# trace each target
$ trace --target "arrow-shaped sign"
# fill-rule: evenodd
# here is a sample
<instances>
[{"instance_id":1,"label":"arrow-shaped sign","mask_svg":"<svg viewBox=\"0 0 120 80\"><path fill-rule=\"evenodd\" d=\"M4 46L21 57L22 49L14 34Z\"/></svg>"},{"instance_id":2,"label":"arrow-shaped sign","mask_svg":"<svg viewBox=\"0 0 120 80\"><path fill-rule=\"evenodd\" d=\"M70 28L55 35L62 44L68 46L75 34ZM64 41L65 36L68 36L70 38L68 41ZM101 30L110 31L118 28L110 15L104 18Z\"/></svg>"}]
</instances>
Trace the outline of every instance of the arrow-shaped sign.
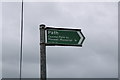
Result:
<instances>
[{"instance_id":1,"label":"arrow-shaped sign","mask_svg":"<svg viewBox=\"0 0 120 80\"><path fill-rule=\"evenodd\" d=\"M85 38L81 31L81 29L70 29L60 28L56 28L46 27L45 32L45 37L46 35L45 41L46 39L46 45L57 45L62 46L60 45L65 46L82 46L82 44Z\"/></svg>"}]
</instances>

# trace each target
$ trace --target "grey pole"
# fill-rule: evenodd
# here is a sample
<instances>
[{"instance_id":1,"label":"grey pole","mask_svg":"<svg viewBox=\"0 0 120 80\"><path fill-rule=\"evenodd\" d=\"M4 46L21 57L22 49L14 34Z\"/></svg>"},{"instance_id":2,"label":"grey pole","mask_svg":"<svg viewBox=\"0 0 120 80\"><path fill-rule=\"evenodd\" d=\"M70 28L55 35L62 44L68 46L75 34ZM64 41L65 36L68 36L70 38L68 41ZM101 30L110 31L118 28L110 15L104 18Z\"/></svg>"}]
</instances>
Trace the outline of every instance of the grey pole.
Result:
<instances>
[{"instance_id":1,"label":"grey pole","mask_svg":"<svg viewBox=\"0 0 120 80\"><path fill-rule=\"evenodd\" d=\"M21 40L20 47L20 80L21 80L22 74L22 54L23 42L23 0L22 0L22 4L21 13L21 38L20 42Z\"/></svg>"},{"instance_id":2,"label":"grey pole","mask_svg":"<svg viewBox=\"0 0 120 80\"><path fill-rule=\"evenodd\" d=\"M40 56L41 68L41 80L46 80L46 52L45 39L45 26L46 25L42 24L40 26L40 54L41 58Z\"/></svg>"}]
</instances>

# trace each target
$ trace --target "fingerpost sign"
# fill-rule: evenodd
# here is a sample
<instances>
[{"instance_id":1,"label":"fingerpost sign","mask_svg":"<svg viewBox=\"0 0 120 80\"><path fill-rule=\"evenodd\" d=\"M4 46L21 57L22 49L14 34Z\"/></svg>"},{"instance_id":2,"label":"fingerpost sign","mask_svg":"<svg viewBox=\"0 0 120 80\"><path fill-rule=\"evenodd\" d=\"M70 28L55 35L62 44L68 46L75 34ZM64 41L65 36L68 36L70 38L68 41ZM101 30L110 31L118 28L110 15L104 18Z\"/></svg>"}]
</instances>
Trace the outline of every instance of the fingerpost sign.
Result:
<instances>
[{"instance_id":1,"label":"fingerpost sign","mask_svg":"<svg viewBox=\"0 0 120 80\"><path fill-rule=\"evenodd\" d=\"M82 46L82 44L85 38L81 31L81 29L72 29L60 28L56 28L46 27L45 30L45 41L46 45L51 46L57 46L55 45L60 46Z\"/></svg>"},{"instance_id":2,"label":"fingerpost sign","mask_svg":"<svg viewBox=\"0 0 120 80\"><path fill-rule=\"evenodd\" d=\"M46 46L75 46L82 47L83 42L85 39L84 35L82 34L81 29L73 29L61 28L57 28L47 27L43 24L41 24L40 27L40 56L41 56L40 60L41 64L40 67L41 65L40 71L41 75L41 79L39 80L46 80L46 73L47 75L46 70Z\"/></svg>"}]
</instances>

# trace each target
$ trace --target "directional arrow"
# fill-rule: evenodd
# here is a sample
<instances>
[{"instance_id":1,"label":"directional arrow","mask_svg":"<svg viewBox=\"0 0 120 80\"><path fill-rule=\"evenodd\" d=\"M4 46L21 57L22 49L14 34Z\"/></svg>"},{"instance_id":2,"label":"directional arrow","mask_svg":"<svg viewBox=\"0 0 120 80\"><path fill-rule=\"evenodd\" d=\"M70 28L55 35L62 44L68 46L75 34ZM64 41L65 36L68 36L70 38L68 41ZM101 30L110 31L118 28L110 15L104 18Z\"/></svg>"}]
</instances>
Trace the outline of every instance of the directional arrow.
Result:
<instances>
[{"instance_id":1,"label":"directional arrow","mask_svg":"<svg viewBox=\"0 0 120 80\"><path fill-rule=\"evenodd\" d=\"M85 38L81 31L81 29L72 29L58 28L54 28L48 27L45 29L45 33L46 39L45 37L46 43L46 45L57 45L62 46L60 45L67 46L82 46L82 44Z\"/></svg>"},{"instance_id":2,"label":"directional arrow","mask_svg":"<svg viewBox=\"0 0 120 80\"><path fill-rule=\"evenodd\" d=\"M79 31L77 32L81 39L79 40L78 44L82 44L85 38L81 31Z\"/></svg>"}]
</instances>

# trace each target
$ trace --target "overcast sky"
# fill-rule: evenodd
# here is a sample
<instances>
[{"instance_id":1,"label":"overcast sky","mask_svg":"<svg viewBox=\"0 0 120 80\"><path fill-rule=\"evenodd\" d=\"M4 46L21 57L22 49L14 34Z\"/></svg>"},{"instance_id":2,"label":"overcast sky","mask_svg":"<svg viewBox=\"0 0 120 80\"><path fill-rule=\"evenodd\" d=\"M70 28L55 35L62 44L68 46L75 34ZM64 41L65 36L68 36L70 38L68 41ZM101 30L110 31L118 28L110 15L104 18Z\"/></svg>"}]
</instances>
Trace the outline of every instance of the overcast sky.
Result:
<instances>
[{"instance_id":1,"label":"overcast sky","mask_svg":"<svg viewBox=\"0 0 120 80\"><path fill-rule=\"evenodd\" d=\"M118 7L117 2L106 2L108 3L102 2L96 3L84 2L86 3L78 2L59 2L61 3L53 2L48 2L44 3L40 2L27 2L25 3L24 4L24 29L23 50L23 60L22 77L27 78L38 78L39 76L39 51L40 53L39 47L40 49L39 42L40 38L39 32L40 34L39 28L39 24L44 23L48 26L60 27L65 28L63 27L81 28L83 33L84 34L86 38L83 44L83 47L62 47L58 46L54 47L47 47L46 54L47 52L47 77L52 78L117 78L118 76ZM3 66L2 71L3 69L2 77L6 78L7 77L13 77L18 78L19 76L19 68L20 46L20 19L21 3L15 3L5 2L7 3L2 3L2 15L3 30L2 28L3 42L2 50L3 56Z\"/></svg>"}]
</instances>

